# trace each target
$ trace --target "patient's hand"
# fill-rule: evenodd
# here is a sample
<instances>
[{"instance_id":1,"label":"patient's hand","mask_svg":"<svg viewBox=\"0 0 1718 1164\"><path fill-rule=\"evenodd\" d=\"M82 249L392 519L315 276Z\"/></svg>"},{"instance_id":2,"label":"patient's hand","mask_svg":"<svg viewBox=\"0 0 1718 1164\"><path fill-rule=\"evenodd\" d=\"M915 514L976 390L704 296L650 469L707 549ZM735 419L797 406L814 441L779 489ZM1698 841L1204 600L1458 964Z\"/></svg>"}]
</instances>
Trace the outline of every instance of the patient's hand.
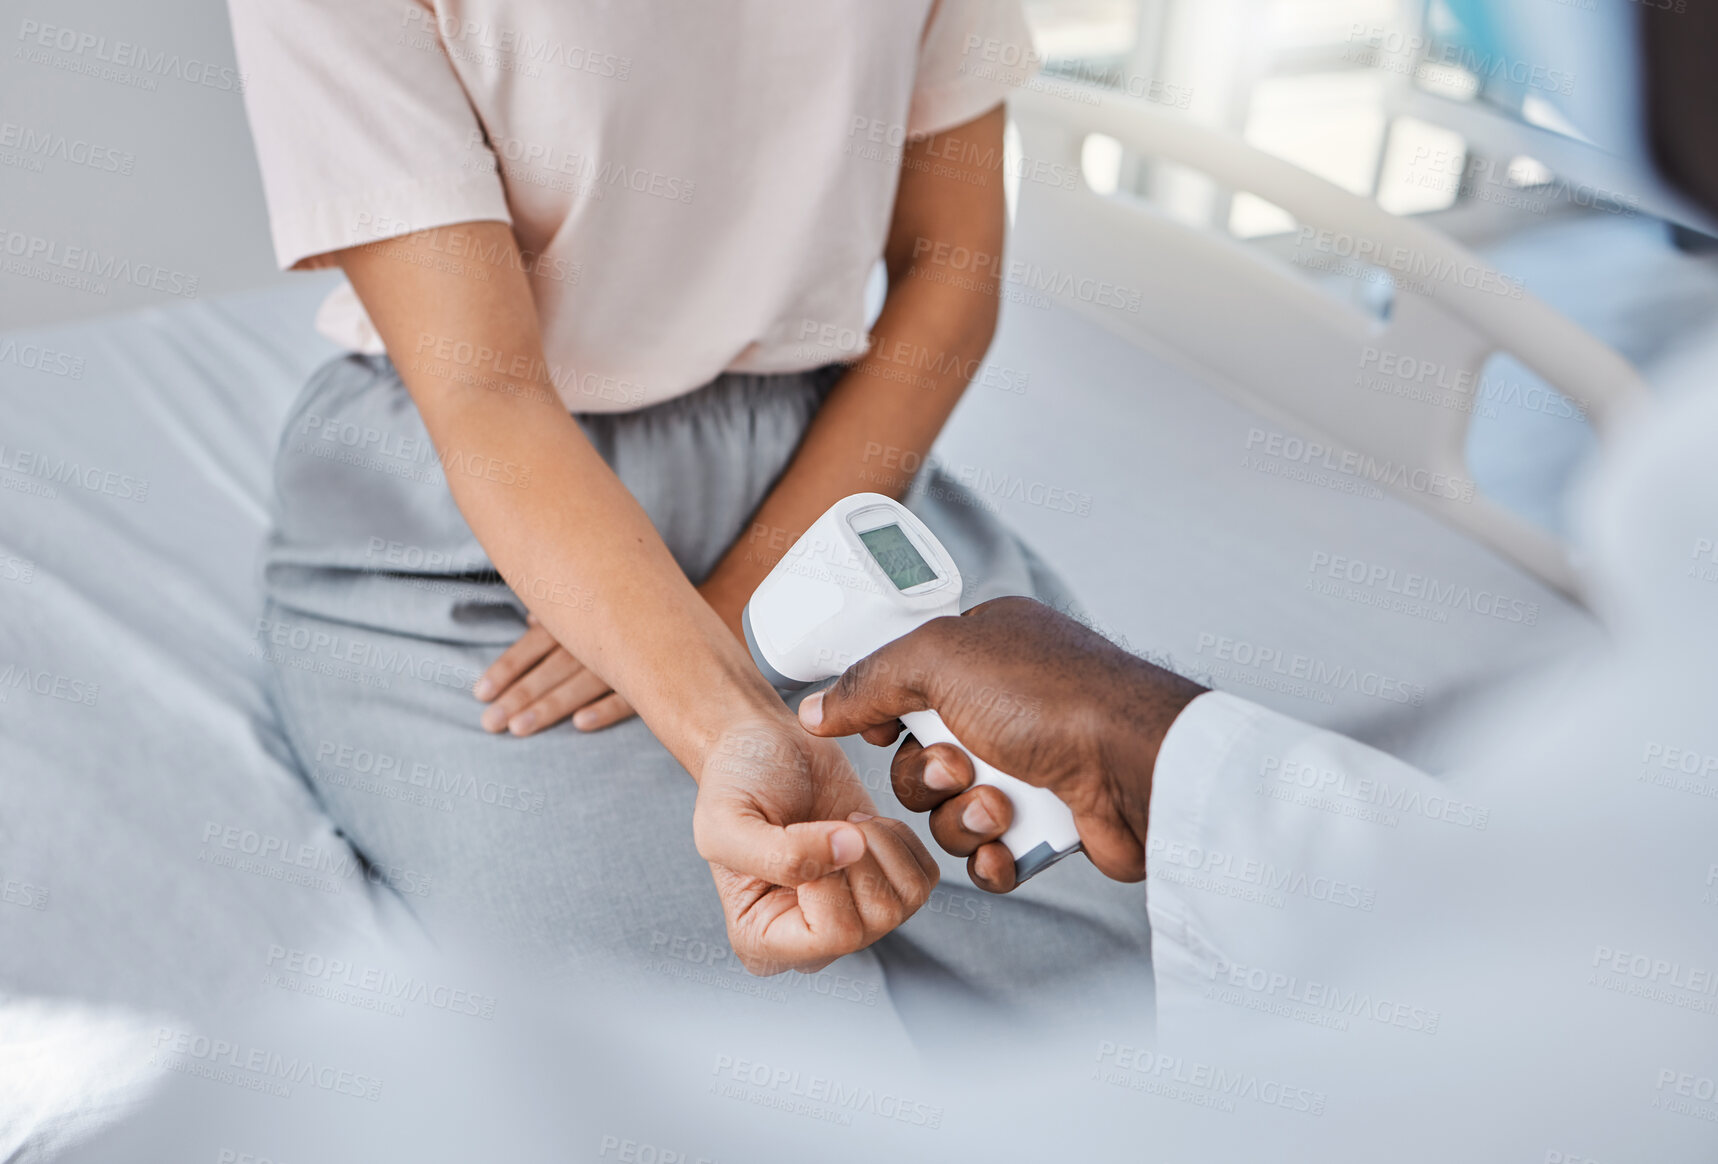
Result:
<instances>
[{"instance_id":1,"label":"patient's hand","mask_svg":"<svg viewBox=\"0 0 1718 1164\"><path fill-rule=\"evenodd\" d=\"M528 617L528 630L490 665L472 690L477 699L490 704L480 720L485 730L527 736L552 726L572 715L575 726L584 731L598 730L636 714L630 704L600 676L583 665L540 624L534 614Z\"/></svg>"},{"instance_id":2,"label":"patient's hand","mask_svg":"<svg viewBox=\"0 0 1718 1164\"><path fill-rule=\"evenodd\" d=\"M636 711L609 683L562 647L533 615L529 615L526 632L491 664L473 688L475 698L491 705L482 713L481 724L489 732L528 736L556 725L571 716L575 727L582 731L596 731L632 717ZM743 640L740 617L746 597L706 586L699 590L737 639Z\"/></svg>"},{"instance_id":3,"label":"patient's hand","mask_svg":"<svg viewBox=\"0 0 1718 1164\"><path fill-rule=\"evenodd\" d=\"M694 833L699 853L710 862L734 951L754 974L770 975L792 968L809 972L873 943L908 919L928 898L938 879L938 866L905 823L875 816L875 808L839 746L807 736L785 715L779 719L759 719L731 728L707 748L694 818Z\"/></svg>"}]
</instances>

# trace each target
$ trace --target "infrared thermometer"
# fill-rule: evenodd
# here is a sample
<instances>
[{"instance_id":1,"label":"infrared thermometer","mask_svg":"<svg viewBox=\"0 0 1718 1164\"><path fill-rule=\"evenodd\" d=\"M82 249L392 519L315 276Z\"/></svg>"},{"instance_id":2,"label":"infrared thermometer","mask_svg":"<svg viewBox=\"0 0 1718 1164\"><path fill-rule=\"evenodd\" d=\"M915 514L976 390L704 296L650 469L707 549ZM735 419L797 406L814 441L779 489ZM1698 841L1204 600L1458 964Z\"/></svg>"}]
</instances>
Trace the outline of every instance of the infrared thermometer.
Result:
<instances>
[{"instance_id":1,"label":"infrared thermometer","mask_svg":"<svg viewBox=\"0 0 1718 1164\"><path fill-rule=\"evenodd\" d=\"M745 639L758 668L778 689L790 693L836 676L853 663L934 618L959 614L962 579L947 551L918 518L897 501L879 494L861 493L840 500L799 539L753 594L742 616ZM904 714L899 718L921 745L950 743L969 755L979 783L998 787L1013 804L1013 822L1000 840L1014 857L1017 884L1082 848L1070 809L1052 792L1003 773L962 746L934 709Z\"/></svg>"}]
</instances>

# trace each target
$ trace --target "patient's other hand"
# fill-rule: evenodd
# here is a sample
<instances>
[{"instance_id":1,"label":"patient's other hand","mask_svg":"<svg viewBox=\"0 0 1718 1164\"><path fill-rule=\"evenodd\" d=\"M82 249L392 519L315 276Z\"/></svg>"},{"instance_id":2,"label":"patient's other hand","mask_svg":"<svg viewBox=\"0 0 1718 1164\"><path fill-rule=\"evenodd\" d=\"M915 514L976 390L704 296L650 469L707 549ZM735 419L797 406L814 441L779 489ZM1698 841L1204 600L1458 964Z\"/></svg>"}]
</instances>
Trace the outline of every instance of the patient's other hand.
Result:
<instances>
[{"instance_id":1,"label":"patient's other hand","mask_svg":"<svg viewBox=\"0 0 1718 1164\"><path fill-rule=\"evenodd\" d=\"M805 735L791 719L747 721L728 730L706 750L694 819L694 833L699 853L710 862L734 951L751 973L768 976L791 968L811 973L843 955L862 949L900 925L926 901L939 876L935 861L905 823L876 816L875 808L839 746Z\"/></svg>"},{"instance_id":2,"label":"patient's other hand","mask_svg":"<svg viewBox=\"0 0 1718 1164\"><path fill-rule=\"evenodd\" d=\"M559 644L534 615L528 614L526 632L494 661L474 685L473 693L478 700L490 704L481 717L482 726L490 732L526 736L548 729L571 716L576 729L595 732L636 715L630 703L604 680ZM750 591L740 594L706 585L699 590L737 639L743 642L740 615Z\"/></svg>"},{"instance_id":3,"label":"patient's other hand","mask_svg":"<svg viewBox=\"0 0 1718 1164\"><path fill-rule=\"evenodd\" d=\"M570 716L578 729L593 732L633 716L634 710L624 697L614 691L608 682L575 659L533 616L529 614L527 631L495 660L474 685L474 697L491 705L483 712L481 723L487 731L526 737L556 724Z\"/></svg>"}]
</instances>

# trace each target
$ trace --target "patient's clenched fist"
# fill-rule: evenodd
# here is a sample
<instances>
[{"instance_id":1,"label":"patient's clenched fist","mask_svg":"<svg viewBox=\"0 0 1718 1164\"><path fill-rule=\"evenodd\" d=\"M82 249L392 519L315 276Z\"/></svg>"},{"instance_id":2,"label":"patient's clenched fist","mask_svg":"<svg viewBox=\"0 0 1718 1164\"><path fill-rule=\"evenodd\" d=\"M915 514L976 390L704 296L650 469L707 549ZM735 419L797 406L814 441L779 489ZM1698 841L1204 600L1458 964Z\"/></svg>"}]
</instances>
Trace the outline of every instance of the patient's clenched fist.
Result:
<instances>
[{"instance_id":1,"label":"patient's clenched fist","mask_svg":"<svg viewBox=\"0 0 1718 1164\"><path fill-rule=\"evenodd\" d=\"M793 969L810 972L867 946L900 925L923 905L938 880L938 866L905 823L880 817L845 756L834 743L810 738L785 716L735 726L705 749L693 829L700 854L710 862L736 956L755 974L767 975Z\"/></svg>"}]
</instances>

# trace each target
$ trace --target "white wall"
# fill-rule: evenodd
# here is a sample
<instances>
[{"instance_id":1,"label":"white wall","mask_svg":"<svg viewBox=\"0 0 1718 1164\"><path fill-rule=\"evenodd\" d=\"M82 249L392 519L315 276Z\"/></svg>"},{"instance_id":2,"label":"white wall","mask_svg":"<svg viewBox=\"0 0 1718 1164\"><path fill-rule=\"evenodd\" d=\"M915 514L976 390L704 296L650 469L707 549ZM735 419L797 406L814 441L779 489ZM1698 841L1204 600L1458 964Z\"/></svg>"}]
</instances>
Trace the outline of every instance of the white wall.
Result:
<instances>
[{"instance_id":1,"label":"white wall","mask_svg":"<svg viewBox=\"0 0 1718 1164\"><path fill-rule=\"evenodd\" d=\"M245 118L225 6L221 0L0 0L0 330L215 295L278 280L270 250L263 199ZM51 40L67 48L43 46L38 39L52 28Z\"/></svg>"}]
</instances>

